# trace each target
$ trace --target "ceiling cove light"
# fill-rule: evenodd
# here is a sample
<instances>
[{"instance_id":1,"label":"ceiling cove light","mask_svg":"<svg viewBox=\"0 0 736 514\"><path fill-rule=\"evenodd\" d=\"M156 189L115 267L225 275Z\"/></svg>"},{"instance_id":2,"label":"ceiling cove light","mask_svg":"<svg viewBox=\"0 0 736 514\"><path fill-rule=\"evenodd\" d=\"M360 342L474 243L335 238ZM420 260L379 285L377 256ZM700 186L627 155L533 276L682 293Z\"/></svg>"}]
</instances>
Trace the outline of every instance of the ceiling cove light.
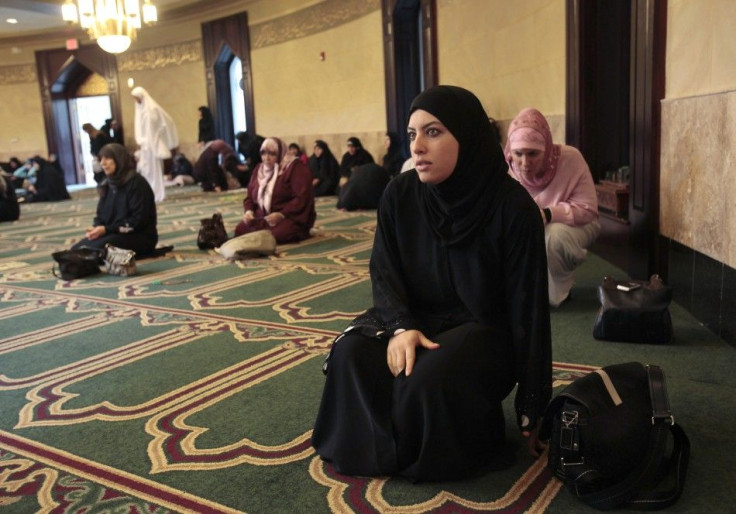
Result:
<instances>
[{"instance_id":1,"label":"ceiling cove light","mask_svg":"<svg viewBox=\"0 0 736 514\"><path fill-rule=\"evenodd\" d=\"M136 37L143 23L149 25L157 21L157 10L150 0L143 0L142 5L139 0L66 0L62 7L62 19L70 24L78 24L87 31L90 37L96 40L98 44L104 51L115 54L125 52Z\"/></svg>"}]
</instances>

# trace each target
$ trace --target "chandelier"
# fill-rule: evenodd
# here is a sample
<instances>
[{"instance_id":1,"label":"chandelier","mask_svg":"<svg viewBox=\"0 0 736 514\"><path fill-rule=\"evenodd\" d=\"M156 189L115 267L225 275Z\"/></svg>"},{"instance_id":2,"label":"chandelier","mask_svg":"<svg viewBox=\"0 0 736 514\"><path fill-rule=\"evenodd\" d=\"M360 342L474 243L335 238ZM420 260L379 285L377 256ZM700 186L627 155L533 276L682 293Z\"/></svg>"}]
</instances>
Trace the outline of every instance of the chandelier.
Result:
<instances>
[{"instance_id":1,"label":"chandelier","mask_svg":"<svg viewBox=\"0 0 736 514\"><path fill-rule=\"evenodd\" d=\"M70 23L78 23L104 51L115 54L121 53L128 49L131 43L136 37L142 23L151 24L157 21L157 10L150 0L144 0L142 6L140 0L75 0L66 0L62 7L62 19Z\"/></svg>"}]
</instances>

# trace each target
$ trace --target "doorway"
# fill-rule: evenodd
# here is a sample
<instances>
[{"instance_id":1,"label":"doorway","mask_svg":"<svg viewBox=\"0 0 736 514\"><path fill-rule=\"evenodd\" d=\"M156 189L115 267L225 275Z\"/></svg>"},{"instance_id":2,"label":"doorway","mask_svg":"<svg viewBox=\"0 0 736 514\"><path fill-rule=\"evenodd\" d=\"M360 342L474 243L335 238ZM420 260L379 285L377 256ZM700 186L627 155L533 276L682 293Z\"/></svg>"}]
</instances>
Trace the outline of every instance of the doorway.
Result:
<instances>
[{"instance_id":1,"label":"doorway","mask_svg":"<svg viewBox=\"0 0 736 514\"><path fill-rule=\"evenodd\" d=\"M105 110L107 117L119 120L122 124L122 115L120 105L116 57L100 49L97 44L81 46L78 50L72 51L64 49L40 50L35 53L41 96L45 130L49 156L55 155L63 170L67 185L80 184L86 177L80 154L89 155L89 149L85 154L78 132L78 124L86 122L80 114L73 115L73 101L80 97L104 96L108 100ZM102 125L99 121L100 116L95 116L96 122L90 122L98 126Z\"/></svg>"},{"instance_id":2,"label":"doorway","mask_svg":"<svg viewBox=\"0 0 736 514\"><path fill-rule=\"evenodd\" d=\"M69 102L70 106L69 110L72 124L73 143L77 166L77 184L95 185L93 159L91 154L90 139L87 133L82 128L82 124L91 123L95 128L100 129L107 119L112 118L110 98L106 95L73 98Z\"/></svg>"},{"instance_id":3,"label":"doorway","mask_svg":"<svg viewBox=\"0 0 736 514\"><path fill-rule=\"evenodd\" d=\"M233 130L234 134L247 131L247 123L245 114L246 110L243 92L242 62L238 57L234 57L231 62L229 69L232 111L232 116Z\"/></svg>"},{"instance_id":4,"label":"doorway","mask_svg":"<svg viewBox=\"0 0 736 514\"><path fill-rule=\"evenodd\" d=\"M436 0L382 0L386 93L387 125L388 131L396 132L402 139L402 147L407 148L405 124L411 103L416 95L425 89L437 84L436 13Z\"/></svg>"},{"instance_id":5,"label":"doorway","mask_svg":"<svg viewBox=\"0 0 736 514\"><path fill-rule=\"evenodd\" d=\"M208 105L215 116L216 135L234 147L235 132L247 129L252 135L256 133L253 90L250 60L250 45L247 13L241 13L202 23L202 39L205 64Z\"/></svg>"},{"instance_id":6,"label":"doorway","mask_svg":"<svg viewBox=\"0 0 736 514\"><path fill-rule=\"evenodd\" d=\"M566 141L583 153L597 182L617 168L623 168L628 179L628 202L623 208L625 215L613 217L601 216L601 235L591 248L597 254L623 269L633 278L645 279L655 272L666 276L666 248L659 244L659 135L660 101L664 96L664 85L667 0L634 0L630 2L567 0L567 58Z\"/></svg>"}]
</instances>

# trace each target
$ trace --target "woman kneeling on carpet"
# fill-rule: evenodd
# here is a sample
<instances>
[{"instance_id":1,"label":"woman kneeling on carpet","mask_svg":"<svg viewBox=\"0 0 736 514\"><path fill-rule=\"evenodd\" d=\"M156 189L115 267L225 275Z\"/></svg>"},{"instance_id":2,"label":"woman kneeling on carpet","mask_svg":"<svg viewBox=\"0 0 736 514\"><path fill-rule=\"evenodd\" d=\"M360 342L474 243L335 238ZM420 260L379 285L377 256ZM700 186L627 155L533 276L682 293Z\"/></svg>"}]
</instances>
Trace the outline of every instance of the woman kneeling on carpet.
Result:
<instances>
[{"instance_id":1,"label":"woman kneeling on carpet","mask_svg":"<svg viewBox=\"0 0 736 514\"><path fill-rule=\"evenodd\" d=\"M548 265L549 301L555 308L568 299L574 283L574 270L583 263L587 255L587 249L596 239L600 231L597 196L593 179L586 161L577 149L570 146L553 144L551 132L546 118L536 109L526 108L517 115L510 125L505 152L510 174L523 185L538 205L544 222Z\"/></svg>"},{"instance_id":2,"label":"woman kneeling on carpet","mask_svg":"<svg viewBox=\"0 0 736 514\"><path fill-rule=\"evenodd\" d=\"M286 156L286 147L279 138L269 137L264 140L260 151L262 162L257 165L252 174L248 187L248 193L243 203L245 213L235 229L236 236L264 229L271 231L278 244L297 242L310 237L310 231L316 218L316 214L312 181L312 175L308 167L299 159L294 159Z\"/></svg>"},{"instance_id":3,"label":"woman kneeling on carpet","mask_svg":"<svg viewBox=\"0 0 736 514\"><path fill-rule=\"evenodd\" d=\"M98 187L99 197L96 214L92 226L86 229L86 237L74 245L73 250L80 247L103 248L108 244L121 248L134 250L138 258L152 254L158 241L156 206L152 189L146 179L136 171L133 159L122 145L114 143L103 146L99 153L100 163L106 177Z\"/></svg>"},{"instance_id":4,"label":"woman kneeling on carpet","mask_svg":"<svg viewBox=\"0 0 736 514\"><path fill-rule=\"evenodd\" d=\"M536 457L543 448L537 437L540 419L551 395L551 340L543 221L533 200L519 183L508 175L504 155L480 101L469 91L455 86L436 86L415 97L410 110L408 132L415 168L394 178L384 192L377 214L378 220L370 266L374 307L354 320L336 340L325 364L326 383L311 442L319 455L342 474L369 476L399 475L414 481L457 479L480 472L496 455L504 441L505 425L502 402L518 383L515 404L517 424L527 440L529 452Z\"/></svg>"}]
</instances>

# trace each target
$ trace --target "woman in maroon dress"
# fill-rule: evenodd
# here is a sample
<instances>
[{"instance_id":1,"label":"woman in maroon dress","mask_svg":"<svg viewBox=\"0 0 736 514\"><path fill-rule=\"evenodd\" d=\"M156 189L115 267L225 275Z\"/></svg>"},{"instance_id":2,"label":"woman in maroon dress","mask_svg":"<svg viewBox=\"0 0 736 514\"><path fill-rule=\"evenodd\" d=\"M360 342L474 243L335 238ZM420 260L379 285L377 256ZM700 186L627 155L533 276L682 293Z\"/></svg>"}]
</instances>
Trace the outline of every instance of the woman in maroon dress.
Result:
<instances>
[{"instance_id":1,"label":"woman in maroon dress","mask_svg":"<svg viewBox=\"0 0 736 514\"><path fill-rule=\"evenodd\" d=\"M311 173L306 164L297 159L285 162L286 147L280 139L271 137L265 139L261 147L262 162L255 168L248 186L248 193L243 203L245 212L235 231L236 236L262 229L270 230L279 244L292 243L308 238L316 217Z\"/></svg>"}]
</instances>

